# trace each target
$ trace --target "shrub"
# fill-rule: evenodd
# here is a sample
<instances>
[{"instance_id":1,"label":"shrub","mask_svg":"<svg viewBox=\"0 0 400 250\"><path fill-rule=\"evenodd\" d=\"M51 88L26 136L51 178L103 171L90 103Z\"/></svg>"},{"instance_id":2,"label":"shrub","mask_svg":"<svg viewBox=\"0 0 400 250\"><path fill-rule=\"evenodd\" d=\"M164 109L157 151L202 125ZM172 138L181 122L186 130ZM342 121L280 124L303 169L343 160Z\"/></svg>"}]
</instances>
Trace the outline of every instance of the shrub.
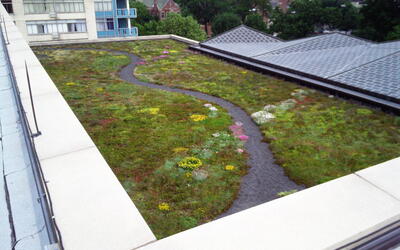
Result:
<instances>
[{"instance_id":1,"label":"shrub","mask_svg":"<svg viewBox=\"0 0 400 250\"><path fill-rule=\"evenodd\" d=\"M173 34L185 37L191 39L199 41L205 40L206 36L205 32L201 28L198 22L190 16L184 17L179 14L173 13L169 13L166 18L159 23L158 32L162 34Z\"/></svg>"},{"instance_id":2,"label":"shrub","mask_svg":"<svg viewBox=\"0 0 400 250\"><path fill-rule=\"evenodd\" d=\"M246 16L244 24L255 29L262 31L266 31L267 29L267 27L262 17L258 14L250 14Z\"/></svg>"}]
</instances>

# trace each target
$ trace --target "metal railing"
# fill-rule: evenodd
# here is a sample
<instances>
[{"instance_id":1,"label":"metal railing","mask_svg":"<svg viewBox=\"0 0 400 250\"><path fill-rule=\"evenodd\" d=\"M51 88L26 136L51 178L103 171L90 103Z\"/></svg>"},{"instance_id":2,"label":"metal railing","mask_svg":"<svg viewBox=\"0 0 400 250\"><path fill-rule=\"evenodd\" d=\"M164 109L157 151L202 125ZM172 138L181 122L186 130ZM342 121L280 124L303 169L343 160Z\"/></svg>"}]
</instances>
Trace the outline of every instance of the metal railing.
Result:
<instances>
[{"instance_id":1,"label":"metal railing","mask_svg":"<svg viewBox=\"0 0 400 250\"><path fill-rule=\"evenodd\" d=\"M36 150L34 138L41 134L38 129L35 111L34 109L28 70L26 65L26 72L28 79L28 84L30 95L33 115L36 129L36 133L33 133L31 128L24 108L22 103L19 89L17 83L14 70L13 69L8 51L4 32L7 35L5 22L3 16L1 19L0 37L1 43L4 49L5 59L9 69L9 75L13 90L17 108L21 122L22 130L27 148L28 154L34 177L36 187L39 196L38 201L41 206L46 229L50 244L58 244L59 249L63 250L62 238L55 219L51 198L49 192L38 155Z\"/></svg>"},{"instance_id":2,"label":"metal railing","mask_svg":"<svg viewBox=\"0 0 400 250\"><path fill-rule=\"evenodd\" d=\"M138 36L138 29L135 27L131 28L119 28L114 30L100 31L97 32L98 37L101 38L120 37Z\"/></svg>"},{"instance_id":3,"label":"metal railing","mask_svg":"<svg viewBox=\"0 0 400 250\"><path fill-rule=\"evenodd\" d=\"M116 12L116 16L119 17L124 17L135 18L137 17L136 12L136 8L126 9L127 8L123 8L121 9L117 9Z\"/></svg>"}]
</instances>

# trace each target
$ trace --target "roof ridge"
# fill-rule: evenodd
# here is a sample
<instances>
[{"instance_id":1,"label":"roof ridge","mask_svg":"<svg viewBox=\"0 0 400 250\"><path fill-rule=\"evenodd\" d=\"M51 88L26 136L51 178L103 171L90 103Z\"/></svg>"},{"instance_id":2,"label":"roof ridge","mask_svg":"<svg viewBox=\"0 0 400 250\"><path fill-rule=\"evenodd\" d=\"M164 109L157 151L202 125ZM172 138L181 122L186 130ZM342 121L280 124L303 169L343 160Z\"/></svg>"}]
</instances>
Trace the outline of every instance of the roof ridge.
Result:
<instances>
[{"instance_id":1,"label":"roof ridge","mask_svg":"<svg viewBox=\"0 0 400 250\"><path fill-rule=\"evenodd\" d=\"M314 38L306 41L305 41L294 44L279 48L271 50L272 51L265 52L254 56L252 57L257 57L263 55L279 50L284 49L301 44L318 39L322 37L321 35L317 35L319 36L315 36L303 38L293 40L283 41L283 43L291 42L294 41L309 38ZM326 35L331 35L332 33L328 34L323 34Z\"/></svg>"},{"instance_id":2,"label":"roof ridge","mask_svg":"<svg viewBox=\"0 0 400 250\"><path fill-rule=\"evenodd\" d=\"M363 64L357 66L336 74L326 77L328 79L335 77L348 72L364 66L380 60L390 56L394 55L398 53L400 54L400 50L399 50L381 57L375 59L367 62Z\"/></svg>"},{"instance_id":3,"label":"roof ridge","mask_svg":"<svg viewBox=\"0 0 400 250\"><path fill-rule=\"evenodd\" d=\"M242 24L240 25L235 27L222 33L217 35L218 36L212 37L200 43L205 43L218 38L219 37L223 36L223 35L238 29L242 27L257 33L267 37L270 38L275 39L280 42L283 42L283 40L279 38L273 36L262 31L255 29L244 24Z\"/></svg>"}]
</instances>

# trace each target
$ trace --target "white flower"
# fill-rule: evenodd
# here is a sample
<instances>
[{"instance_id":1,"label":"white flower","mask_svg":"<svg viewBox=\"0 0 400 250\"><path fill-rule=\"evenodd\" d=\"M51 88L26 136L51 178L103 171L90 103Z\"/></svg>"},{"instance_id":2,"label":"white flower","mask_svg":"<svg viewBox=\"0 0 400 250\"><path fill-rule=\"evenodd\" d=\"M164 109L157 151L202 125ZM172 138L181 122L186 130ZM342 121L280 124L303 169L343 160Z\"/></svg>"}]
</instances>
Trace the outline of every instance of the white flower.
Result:
<instances>
[{"instance_id":1,"label":"white flower","mask_svg":"<svg viewBox=\"0 0 400 250\"><path fill-rule=\"evenodd\" d=\"M268 122L274 119L276 117L273 114L266 111L260 111L252 114L251 116L256 123L259 124L263 124Z\"/></svg>"},{"instance_id":2,"label":"white flower","mask_svg":"<svg viewBox=\"0 0 400 250\"><path fill-rule=\"evenodd\" d=\"M208 110L213 111L217 111L219 110L215 107L213 106L208 108L210 109Z\"/></svg>"},{"instance_id":3,"label":"white flower","mask_svg":"<svg viewBox=\"0 0 400 250\"><path fill-rule=\"evenodd\" d=\"M220 133L215 133L211 135L214 137L219 137L220 135Z\"/></svg>"},{"instance_id":4,"label":"white flower","mask_svg":"<svg viewBox=\"0 0 400 250\"><path fill-rule=\"evenodd\" d=\"M208 108L213 106L213 105L208 103L203 105L205 106L203 107L208 107Z\"/></svg>"},{"instance_id":5,"label":"white flower","mask_svg":"<svg viewBox=\"0 0 400 250\"><path fill-rule=\"evenodd\" d=\"M239 126L243 126L243 123L239 121L234 123L236 124L235 125Z\"/></svg>"}]
</instances>

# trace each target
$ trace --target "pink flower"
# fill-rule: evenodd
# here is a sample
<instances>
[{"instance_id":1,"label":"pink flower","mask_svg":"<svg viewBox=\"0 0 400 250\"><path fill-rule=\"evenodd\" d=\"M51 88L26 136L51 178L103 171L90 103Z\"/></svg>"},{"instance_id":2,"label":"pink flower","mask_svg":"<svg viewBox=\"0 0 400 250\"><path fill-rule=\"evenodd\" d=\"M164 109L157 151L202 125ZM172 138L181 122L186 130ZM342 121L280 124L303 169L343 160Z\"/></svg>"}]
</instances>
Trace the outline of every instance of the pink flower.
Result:
<instances>
[{"instance_id":1,"label":"pink flower","mask_svg":"<svg viewBox=\"0 0 400 250\"><path fill-rule=\"evenodd\" d=\"M180 61L177 63L181 64L185 64L185 62L184 61Z\"/></svg>"},{"instance_id":2,"label":"pink flower","mask_svg":"<svg viewBox=\"0 0 400 250\"><path fill-rule=\"evenodd\" d=\"M138 65L144 65L148 63L145 61L141 61L139 62L135 63Z\"/></svg>"},{"instance_id":3,"label":"pink flower","mask_svg":"<svg viewBox=\"0 0 400 250\"><path fill-rule=\"evenodd\" d=\"M242 141L246 141L250 138L248 136L244 135L240 135L238 138Z\"/></svg>"},{"instance_id":4,"label":"pink flower","mask_svg":"<svg viewBox=\"0 0 400 250\"><path fill-rule=\"evenodd\" d=\"M168 55L160 55L159 58L164 58L168 57Z\"/></svg>"},{"instance_id":5,"label":"pink flower","mask_svg":"<svg viewBox=\"0 0 400 250\"><path fill-rule=\"evenodd\" d=\"M243 149L239 148L236 150L238 153L243 153L245 151Z\"/></svg>"},{"instance_id":6,"label":"pink flower","mask_svg":"<svg viewBox=\"0 0 400 250\"><path fill-rule=\"evenodd\" d=\"M169 51L164 51L161 53L165 54L169 54Z\"/></svg>"},{"instance_id":7,"label":"pink flower","mask_svg":"<svg viewBox=\"0 0 400 250\"><path fill-rule=\"evenodd\" d=\"M235 125L231 125L229 128L230 130L235 131L239 130L242 128L239 126Z\"/></svg>"}]
</instances>

